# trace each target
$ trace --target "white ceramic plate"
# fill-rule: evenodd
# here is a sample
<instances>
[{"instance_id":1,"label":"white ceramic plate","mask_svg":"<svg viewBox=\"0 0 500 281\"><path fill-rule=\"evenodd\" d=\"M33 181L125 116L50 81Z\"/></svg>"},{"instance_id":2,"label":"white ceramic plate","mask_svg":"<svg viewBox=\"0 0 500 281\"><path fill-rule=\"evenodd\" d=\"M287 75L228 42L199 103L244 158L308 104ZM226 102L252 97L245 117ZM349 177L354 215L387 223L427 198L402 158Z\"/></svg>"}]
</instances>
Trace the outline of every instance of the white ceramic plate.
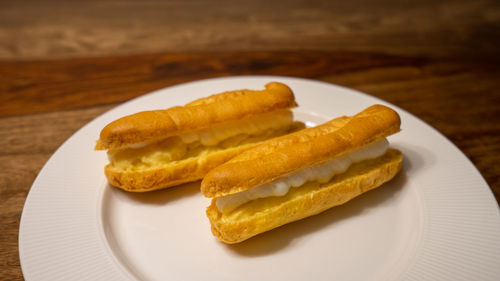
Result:
<instances>
[{"instance_id":1,"label":"white ceramic plate","mask_svg":"<svg viewBox=\"0 0 500 281\"><path fill-rule=\"evenodd\" d=\"M41 170L30 191L22 215L19 239L21 265L26 280L337 280L497 280L500 275L500 218L498 206L487 184L469 160L450 142L435 130L407 112L383 101L353 90L321 82L286 77L248 76L204 80L166 88L130 101L104 114L85 126L64 143ZM268 81L282 81L294 90L300 107L295 110L297 119L316 124L340 115L351 115L375 103L386 104L398 111L402 119L402 132L388 138L404 155L403 171L391 182L340 206L313 217L281 227L237 245L229 246L217 241L211 234L208 220L204 212L210 201L198 192L199 182L147 194L129 194L108 186L103 174L103 167L107 161L105 153L92 151L101 129L109 122L122 116L140 111L180 105L197 98L222 91L242 88L261 89Z\"/></svg>"}]
</instances>

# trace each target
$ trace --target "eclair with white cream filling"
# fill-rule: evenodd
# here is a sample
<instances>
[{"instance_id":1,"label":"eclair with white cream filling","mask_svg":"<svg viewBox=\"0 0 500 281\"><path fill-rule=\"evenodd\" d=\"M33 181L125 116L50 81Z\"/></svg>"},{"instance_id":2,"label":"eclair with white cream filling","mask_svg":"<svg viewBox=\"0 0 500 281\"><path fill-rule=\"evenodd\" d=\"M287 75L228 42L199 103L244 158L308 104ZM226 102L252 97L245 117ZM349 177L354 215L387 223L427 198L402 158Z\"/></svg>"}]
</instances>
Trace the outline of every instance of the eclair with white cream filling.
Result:
<instances>
[{"instance_id":1,"label":"eclair with white cream filling","mask_svg":"<svg viewBox=\"0 0 500 281\"><path fill-rule=\"evenodd\" d=\"M334 206L340 205L365 192L377 187L393 178L401 168L402 156L401 152L390 148L386 137L399 131L400 119L396 111L381 105L374 105L351 117L340 117L321 125L267 141L243 153L208 173L202 182L201 190L205 196L213 198L212 203L207 209L207 214L211 224L213 234L225 243L238 243L258 234L288 223L322 212Z\"/></svg>"}]
</instances>

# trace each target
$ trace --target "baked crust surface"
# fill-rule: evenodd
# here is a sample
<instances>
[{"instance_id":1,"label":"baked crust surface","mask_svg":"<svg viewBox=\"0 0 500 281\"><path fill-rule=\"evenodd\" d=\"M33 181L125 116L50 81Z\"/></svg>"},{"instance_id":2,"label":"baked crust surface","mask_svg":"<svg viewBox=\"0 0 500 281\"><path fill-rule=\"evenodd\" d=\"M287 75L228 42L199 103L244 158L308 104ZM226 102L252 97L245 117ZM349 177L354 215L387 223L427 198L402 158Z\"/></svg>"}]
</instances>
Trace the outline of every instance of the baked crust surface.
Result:
<instances>
[{"instance_id":1,"label":"baked crust surface","mask_svg":"<svg viewBox=\"0 0 500 281\"><path fill-rule=\"evenodd\" d=\"M134 144L153 141L186 132L207 128L213 124L233 120L242 119L246 117L287 108L291 108L297 106L293 93L289 87L284 84L276 82L267 83L264 90L241 90L225 92L196 100L184 106L178 106L167 109L141 112L127 116L114 121L104 127L95 146L95 150L117 149Z\"/></svg>"},{"instance_id":2,"label":"baked crust surface","mask_svg":"<svg viewBox=\"0 0 500 281\"><path fill-rule=\"evenodd\" d=\"M301 169L330 159L397 132L400 130L400 119L398 114L388 107L381 105L374 105L351 117L341 117L316 127L299 131L295 133L270 140L253 149L248 150L232 159L226 163L210 171L204 178L201 185L201 191L208 198L224 196L246 190L256 186L270 182L285 175Z\"/></svg>"}]
</instances>

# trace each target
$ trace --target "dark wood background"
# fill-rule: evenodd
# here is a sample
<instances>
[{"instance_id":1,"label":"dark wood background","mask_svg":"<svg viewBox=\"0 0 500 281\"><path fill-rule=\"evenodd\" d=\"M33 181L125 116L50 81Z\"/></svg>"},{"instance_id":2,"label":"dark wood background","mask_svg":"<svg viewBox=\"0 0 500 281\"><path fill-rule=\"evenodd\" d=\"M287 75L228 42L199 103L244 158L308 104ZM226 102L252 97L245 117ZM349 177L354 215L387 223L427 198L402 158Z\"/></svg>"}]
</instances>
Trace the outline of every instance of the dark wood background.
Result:
<instances>
[{"instance_id":1,"label":"dark wood background","mask_svg":"<svg viewBox=\"0 0 500 281\"><path fill-rule=\"evenodd\" d=\"M457 145L476 166L490 186L498 202L500 198L500 6L498 1L405 1L395 0L373 1L362 0L350 1L226 1L0 1L0 280L22 280L17 243L20 216L27 193L38 172L58 146L82 126L102 113L127 100L159 88L203 78L247 74L272 74L311 78L334 83L360 90L398 105L432 125Z\"/></svg>"}]
</instances>

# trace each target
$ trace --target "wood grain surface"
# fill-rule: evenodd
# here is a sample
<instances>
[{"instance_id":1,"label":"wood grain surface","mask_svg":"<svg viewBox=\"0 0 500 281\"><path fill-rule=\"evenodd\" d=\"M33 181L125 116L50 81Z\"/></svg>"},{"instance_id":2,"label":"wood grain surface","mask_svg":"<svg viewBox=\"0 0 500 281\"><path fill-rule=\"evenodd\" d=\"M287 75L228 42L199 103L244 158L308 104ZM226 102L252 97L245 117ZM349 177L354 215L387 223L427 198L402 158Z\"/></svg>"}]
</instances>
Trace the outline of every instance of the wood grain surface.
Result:
<instances>
[{"instance_id":1,"label":"wood grain surface","mask_svg":"<svg viewBox=\"0 0 500 281\"><path fill-rule=\"evenodd\" d=\"M138 1L118 0L99 0L77 1L51 0L42 1L36 0L10 1L0 0L0 58L11 59L26 59L120 55L186 51L301 50L343 50L413 55L447 56L451 53L463 56L490 56L496 54L500 40L500 3L495 0L449 0L445 1L419 0L402 1L396 0L369 1L365 0L336 1L326 0L286 0L282 1L242 0L238 1L224 0L179 0L175 1L151 0Z\"/></svg>"},{"instance_id":2,"label":"wood grain surface","mask_svg":"<svg viewBox=\"0 0 500 281\"><path fill-rule=\"evenodd\" d=\"M241 1L240 6L235 6L226 1L101 1L97 2L41 1L0 1L0 254L0 280L23 280L18 255L18 228L24 202L30 187L41 168L58 147L84 124L120 103L159 88L204 78L249 74L268 74L310 78L334 83L360 90L402 107L436 128L461 149L486 179L496 197L500 203L500 78L500 10L496 1L419 1L352 1L342 4L331 1L293 1L285 2Z\"/></svg>"}]
</instances>

